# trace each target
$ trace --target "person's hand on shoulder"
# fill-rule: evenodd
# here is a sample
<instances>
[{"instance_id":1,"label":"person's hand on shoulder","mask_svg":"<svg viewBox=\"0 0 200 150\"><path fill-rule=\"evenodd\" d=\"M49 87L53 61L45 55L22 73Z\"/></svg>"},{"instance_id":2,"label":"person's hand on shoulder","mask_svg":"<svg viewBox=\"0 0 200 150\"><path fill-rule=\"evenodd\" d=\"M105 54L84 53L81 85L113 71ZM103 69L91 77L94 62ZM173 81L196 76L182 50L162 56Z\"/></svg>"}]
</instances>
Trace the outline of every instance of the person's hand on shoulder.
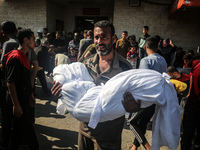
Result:
<instances>
[{"instance_id":1,"label":"person's hand on shoulder","mask_svg":"<svg viewBox=\"0 0 200 150\"><path fill-rule=\"evenodd\" d=\"M125 92L123 96L124 98L124 100L122 100L122 103L124 107L127 112L136 112L140 109L141 101L139 100L135 100L131 93L129 92Z\"/></svg>"}]
</instances>

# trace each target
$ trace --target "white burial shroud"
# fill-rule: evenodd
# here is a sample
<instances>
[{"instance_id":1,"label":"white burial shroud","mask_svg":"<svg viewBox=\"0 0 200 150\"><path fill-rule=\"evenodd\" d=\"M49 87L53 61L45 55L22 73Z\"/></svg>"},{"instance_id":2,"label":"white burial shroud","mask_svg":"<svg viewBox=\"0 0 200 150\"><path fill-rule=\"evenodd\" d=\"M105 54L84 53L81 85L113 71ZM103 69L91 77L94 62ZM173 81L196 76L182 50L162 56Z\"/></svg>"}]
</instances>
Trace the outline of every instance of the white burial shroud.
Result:
<instances>
[{"instance_id":1,"label":"white burial shroud","mask_svg":"<svg viewBox=\"0 0 200 150\"><path fill-rule=\"evenodd\" d=\"M171 149L176 149L178 145L180 137L180 113L177 96L176 92L174 87L169 80L169 76L166 74L161 75L160 73L153 70L141 69L133 69L118 74L112 78L104 85L96 86L93 81L93 79L88 72L84 64L76 62L69 65L60 65L55 68L53 72L54 80L63 84L61 93L62 97L58 100L57 109L57 113L64 114L68 111L74 117L80 121L89 122L89 127L94 129L98 123L116 119L122 116L126 113L121 101L123 100L123 94L127 91L131 93L136 100L141 100L141 108L147 107L153 104L156 104L156 108L154 118L153 130L152 145L152 149L157 150L162 146L167 146Z\"/></svg>"}]
</instances>

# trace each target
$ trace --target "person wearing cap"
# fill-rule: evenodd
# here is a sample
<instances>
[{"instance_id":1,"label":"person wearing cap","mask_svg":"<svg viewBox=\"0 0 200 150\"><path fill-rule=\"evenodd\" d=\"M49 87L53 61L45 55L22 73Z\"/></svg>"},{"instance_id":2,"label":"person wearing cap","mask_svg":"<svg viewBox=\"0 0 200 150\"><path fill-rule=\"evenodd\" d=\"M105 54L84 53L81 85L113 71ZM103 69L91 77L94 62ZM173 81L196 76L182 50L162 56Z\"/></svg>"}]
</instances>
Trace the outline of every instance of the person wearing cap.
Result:
<instances>
[{"instance_id":1,"label":"person wearing cap","mask_svg":"<svg viewBox=\"0 0 200 150\"><path fill-rule=\"evenodd\" d=\"M43 31L42 30L38 30L37 33L38 33L38 37L34 40L37 41L39 39L41 41L42 45L46 39L46 37L43 37Z\"/></svg>"}]
</instances>

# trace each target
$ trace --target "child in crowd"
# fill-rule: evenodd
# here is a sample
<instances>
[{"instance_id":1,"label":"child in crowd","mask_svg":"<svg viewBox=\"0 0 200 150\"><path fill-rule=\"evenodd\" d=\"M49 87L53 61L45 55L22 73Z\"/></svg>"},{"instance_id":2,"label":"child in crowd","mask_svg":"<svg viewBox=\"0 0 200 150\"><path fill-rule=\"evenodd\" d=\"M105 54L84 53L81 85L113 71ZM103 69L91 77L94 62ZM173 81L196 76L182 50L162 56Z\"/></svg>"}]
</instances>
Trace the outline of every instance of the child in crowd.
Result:
<instances>
[{"instance_id":1,"label":"child in crowd","mask_svg":"<svg viewBox=\"0 0 200 150\"><path fill-rule=\"evenodd\" d=\"M68 56L71 62L71 63L76 62L77 62L77 58L76 49L73 47L71 47L70 50L70 52L69 56Z\"/></svg>"},{"instance_id":2,"label":"child in crowd","mask_svg":"<svg viewBox=\"0 0 200 150\"><path fill-rule=\"evenodd\" d=\"M138 47L138 43L137 42L133 42L130 47L130 50L127 54L127 60L131 63L132 67L132 68L136 69L137 62L138 58L138 52L137 54Z\"/></svg>"}]
</instances>

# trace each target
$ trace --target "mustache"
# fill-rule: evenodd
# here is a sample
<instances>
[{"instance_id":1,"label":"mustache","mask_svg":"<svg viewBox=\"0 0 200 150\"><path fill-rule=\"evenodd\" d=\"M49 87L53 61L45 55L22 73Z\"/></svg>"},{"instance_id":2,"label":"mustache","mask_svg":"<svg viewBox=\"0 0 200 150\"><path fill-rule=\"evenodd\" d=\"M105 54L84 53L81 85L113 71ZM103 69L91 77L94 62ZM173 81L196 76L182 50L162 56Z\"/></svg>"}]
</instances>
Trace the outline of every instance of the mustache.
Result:
<instances>
[{"instance_id":1,"label":"mustache","mask_svg":"<svg viewBox=\"0 0 200 150\"><path fill-rule=\"evenodd\" d=\"M102 43L103 44L97 44L96 47L101 46L107 47L106 46L106 45Z\"/></svg>"}]
</instances>

